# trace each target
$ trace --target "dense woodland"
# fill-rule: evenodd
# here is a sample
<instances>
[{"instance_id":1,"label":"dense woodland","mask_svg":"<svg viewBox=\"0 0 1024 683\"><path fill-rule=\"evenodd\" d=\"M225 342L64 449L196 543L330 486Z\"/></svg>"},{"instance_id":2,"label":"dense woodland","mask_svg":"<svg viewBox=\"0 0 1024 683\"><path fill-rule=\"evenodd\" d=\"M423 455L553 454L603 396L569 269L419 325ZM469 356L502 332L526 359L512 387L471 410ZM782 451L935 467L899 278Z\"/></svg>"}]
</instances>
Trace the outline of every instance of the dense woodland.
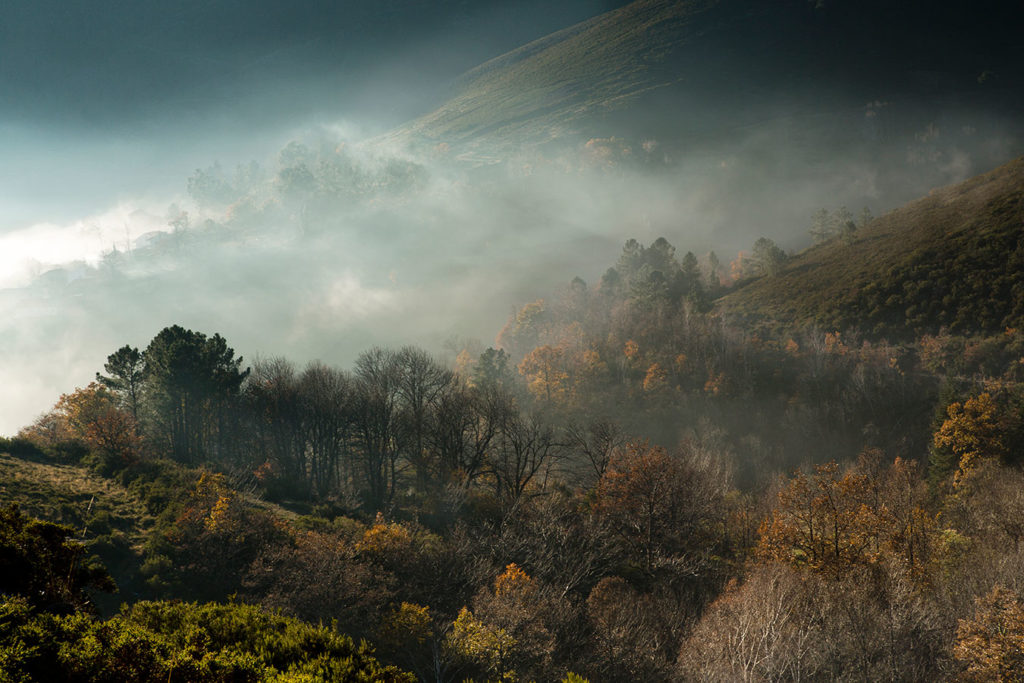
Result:
<instances>
[{"instance_id":1,"label":"dense woodland","mask_svg":"<svg viewBox=\"0 0 1024 683\"><path fill-rule=\"evenodd\" d=\"M787 255L765 239L728 274L714 254L680 256L661 238L647 247L631 239L598 284L575 279L559 294L521 306L489 349L466 344L451 367L417 347L368 349L347 369L273 358L245 362L220 335L167 326L144 348L113 349L93 383L60 397L53 409L0 447L10 458L79 466L125 490L141 511L51 500L26 503L34 514L72 527L34 520L16 506L3 509L0 536L0 680L405 680L406 672L421 680L1016 680L1024 675L1024 472L1024 332L1011 328L981 337L937 328L898 345L852 330L794 326L772 334L756 333L714 306L725 292L777 274ZM859 228L850 221L821 240L845 240ZM134 517L147 519L137 540L127 533Z\"/></svg>"}]
</instances>

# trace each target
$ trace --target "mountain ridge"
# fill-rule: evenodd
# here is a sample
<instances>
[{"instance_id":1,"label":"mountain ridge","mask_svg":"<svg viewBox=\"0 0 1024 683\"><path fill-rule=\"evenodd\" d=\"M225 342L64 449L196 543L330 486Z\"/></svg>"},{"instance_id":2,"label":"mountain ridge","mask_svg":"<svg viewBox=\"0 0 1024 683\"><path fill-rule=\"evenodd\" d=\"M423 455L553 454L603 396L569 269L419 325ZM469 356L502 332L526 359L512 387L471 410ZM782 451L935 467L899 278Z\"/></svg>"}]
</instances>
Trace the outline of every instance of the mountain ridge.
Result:
<instances>
[{"instance_id":1,"label":"mountain ridge","mask_svg":"<svg viewBox=\"0 0 1024 683\"><path fill-rule=\"evenodd\" d=\"M1024 76L1024 50L1005 27L1023 12L994 3L972 9L963 3L929 9L924 2L895 8L888 3L813 3L782 0L768 5L748 0L640 0L535 40L471 69L456 81L451 99L386 136L410 144L449 144L476 154L486 143L506 150L612 135L677 139L691 146L712 138L729 138L729 126L769 126L780 110L803 127L811 126L820 143L864 144L858 125L866 115L884 120L883 128L913 134L919 108L926 112L949 106L1012 108L1022 103L1018 87ZM817 122L814 115L823 106L842 121ZM885 111L864 112L866 103L878 103Z\"/></svg>"}]
</instances>

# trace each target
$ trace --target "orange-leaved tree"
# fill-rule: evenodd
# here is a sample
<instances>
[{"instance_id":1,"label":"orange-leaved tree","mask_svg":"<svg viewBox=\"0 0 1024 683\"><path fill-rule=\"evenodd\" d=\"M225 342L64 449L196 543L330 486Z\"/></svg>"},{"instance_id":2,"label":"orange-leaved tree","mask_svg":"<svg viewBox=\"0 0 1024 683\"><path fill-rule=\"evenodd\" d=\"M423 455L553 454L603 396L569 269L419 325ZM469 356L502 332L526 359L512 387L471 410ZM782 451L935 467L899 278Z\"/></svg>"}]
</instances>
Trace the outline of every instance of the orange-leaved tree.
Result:
<instances>
[{"instance_id":1,"label":"orange-leaved tree","mask_svg":"<svg viewBox=\"0 0 1024 683\"><path fill-rule=\"evenodd\" d=\"M608 523L647 572L651 572L664 559L706 549L714 543L713 529L722 493L719 484L681 455L671 455L661 446L651 446L645 441L635 441L615 453L598 483L594 505L595 512Z\"/></svg>"},{"instance_id":2,"label":"orange-leaved tree","mask_svg":"<svg viewBox=\"0 0 1024 683\"><path fill-rule=\"evenodd\" d=\"M1024 602L1017 593L996 585L988 595L977 598L975 613L971 618L960 620L953 652L956 659L966 666L966 679L973 681L1024 681Z\"/></svg>"},{"instance_id":3,"label":"orange-leaved tree","mask_svg":"<svg viewBox=\"0 0 1024 683\"><path fill-rule=\"evenodd\" d=\"M569 375L565 368L565 353L561 348L548 345L543 345L534 349L526 355L518 367L519 371L527 380L528 387L533 395L538 399L550 403L560 404L566 401L571 391Z\"/></svg>"},{"instance_id":4,"label":"orange-leaved tree","mask_svg":"<svg viewBox=\"0 0 1024 683\"><path fill-rule=\"evenodd\" d=\"M78 388L70 394L63 394L53 410L65 424L69 435L82 441L93 451L115 463L124 464L140 456L142 444L135 419L129 411L119 406L118 398L109 390L96 382L92 382L86 388Z\"/></svg>"},{"instance_id":5,"label":"orange-leaved tree","mask_svg":"<svg viewBox=\"0 0 1024 683\"><path fill-rule=\"evenodd\" d=\"M935 516L927 511L925 486L915 463L898 458L888 466L883 465L878 452L869 451L862 454L857 464L843 472L835 462L816 466L811 475L798 470L778 494L777 505L761 525L757 553L761 558L834 574L842 573L857 566L874 565L884 560L894 560L916 579L923 580L929 563L936 530Z\"/></svg>"},{"instance_id":6,"label":"orange-leaved tree","mask_svg":"<svg viewBox=\"0 0 1024 683\"><path fill-rule=\"evenodd\" d=\"M941 464L946 473L955 470L954 481L955 486L984 458L1002 459L1007 454L998 420L998 407L994 398L987 392L960 403L956 402L948 406L946 418L933 436L933 463Z\"/></svg>"},{"instance_id":7,"label":"orange-leaved tree","mask_svg":"<svg viewBox=\"0 0 1024 683\"><path fill-rule=\"evenodd\" d=\"M762 558L824 571L840 571L853 566L877 561L881 548L880 538L889 518L889 511L884 505L878 506L868 475L851 470L842 475L836 462L816 466L810 477L799 469L778 495L778 504L761 526L758 553Z\"/></svg>"}]
</instances>

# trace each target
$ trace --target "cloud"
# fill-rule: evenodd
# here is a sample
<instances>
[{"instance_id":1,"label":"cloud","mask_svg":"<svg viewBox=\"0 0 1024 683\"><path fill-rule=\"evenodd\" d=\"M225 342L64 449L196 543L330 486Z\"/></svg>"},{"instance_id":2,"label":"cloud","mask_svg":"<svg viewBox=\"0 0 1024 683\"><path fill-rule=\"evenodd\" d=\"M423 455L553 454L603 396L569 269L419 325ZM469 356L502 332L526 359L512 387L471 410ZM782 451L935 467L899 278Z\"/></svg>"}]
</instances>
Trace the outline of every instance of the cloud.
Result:
<instances>
[{"instance_id":1,"label":"cloud","mask_svg":"<svg viewBox=\"0 0 1024 683\"><path fill-rule=\"evenodd\" d=\"M74 280L84 270L81 266L97 266L105 255L115 249L128 251L136 237L144 233L165 228L165 222L144 209L129 203L120 203L104 212L65 224L42 223L0 234L0 288L24 287L49 270L78 262L79 268L65 269L65 279Z\"/></svg>"}]
</instances>

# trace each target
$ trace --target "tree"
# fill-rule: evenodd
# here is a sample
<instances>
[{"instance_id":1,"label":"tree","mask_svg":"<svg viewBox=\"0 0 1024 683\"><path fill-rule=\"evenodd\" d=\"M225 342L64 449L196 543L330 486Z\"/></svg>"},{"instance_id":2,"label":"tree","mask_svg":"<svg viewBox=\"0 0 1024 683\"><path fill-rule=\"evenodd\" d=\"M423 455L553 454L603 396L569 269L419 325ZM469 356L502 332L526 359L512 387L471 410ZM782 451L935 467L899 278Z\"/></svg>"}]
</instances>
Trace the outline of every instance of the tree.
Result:
<instances>
[{"instance_id":1,"label":"tree","mask_svg":"<svg viewBox=\"0 0 1024 683\"><path fill-rule=\"evenodd\" d=\"M303 407L300 400L300 386L294 367L290 361L280 358L258 359L247 378L242 397L252 426L253 458L255 465L268 464L287 485L308 492L307 452L303 427Z\"/></svg>"},{"instance_id":2,"label":"tree","mask_svg":"<svg viewBox=\"0 0 1024 683\"><path fill-rule=\"evenodd\" d=\"M493 590L481 590L475 598L473 611L463 607L453 625L447 642L456 657L487 672L491 680L518 680L518 674L527 680L535 680L550 664L550 656L554 646L553 635L543 622L548 610L537 582L513 562L494 581Z\"/></svg>"},{"instance_id":3,"label":"tree","mask_svg":"<svg viewBox=\"0 0 1024 683\"><path fill-rule=\"evenodd\" d=\"M954 486L983 458L1003 459L1006 453L1002 432L997 419L998 407L990 394L983 393L968 399L963 403L955 402L947 407L947 416L933 436L932 477L942 478L955 469Z\"/></svg>"},{"instance_id":4,"label":"tree","mask_svg":"<svg viewBox=\"0 0 1024 683\"><path fill-rule=\"evenodd\" d=\"M373 564L359 560L359 553L354 544L348 543L335 533L301 532L285 542L262 548L245 573L244 584L246 597L271 609L281 609L284 613L312 622L326 622L335 619L344 625L345 632L363 638L371 633L380 617L382 609L393 599L394 575Z\"/></svg>"},{"instance_id":5,"label":"tree","mask_svg":"<svg viewBox=\"0 0 1024 683\"><path fill-rule=\"evenodd\" d=\"M524 417L516 412L507 412L499 426L495 441L490 453L490 472L493 474L497 495L509 505L514 505L526 492L539 474L549 472L560 453L559 445L556 441L553 428L538 416Z\"/></svg>"},{"instance_id":6,"label":"tree","mask_svg":"<svg viewBox=\"0 0 1024 683\"><path fill-rule=\"evenodd\" d=\"M625 282L629 282L635 273L643 264L643 259L644 247L636 240L631 238L624 244L622 253L614 269Z\"/></svg>"},{"instance_id":7,"label":"tree","mask_svg":"<svg viewBox=\"0 0 1024 683\"><path fill-rule=\"evenodd\" d=\"M242 383L249 373L248 369L242 370L242 357L236 358L233 351L218 333L211 337L175 325L164 329L151 341L145 352L146 399L152 414L156 440L167 448L170 455L180 462L196 463L205 458L221 456L226 451L230 434L227 428L228 411L237 397Z\"/></svg>"},{"instance_id":8,"label":"tree","mask_svg":"<svg viewBox=\"0 0 1024 683\"><path fill-rule=\"evenodd\" d=\"M936 530L935 519L925 509L926 494L916 464L897 458L890 466L882 466L878 453L865 452L856 465L842 474L834 462L816 466L810 477L802 471L795 472L787 486L779 492L777 506L761 526L757 553L764 558L837 576L859 567L872 566L884 562L896 563L915 581L925 581Z\"/></svg>"},{"instance_id":9,"label":"tree","mask_svg":"<svg viewBox=\"0 0 1024 683\"><path fill-rule=\"evenodd\" d=\"M480 388L503 387L507 388L511 383L513 378L509 366L510 358L508 353L500 349L488 348L479 357L472 374L472 384Z\"/></svg>"},{"instance_id":10,"label":"tree","mask_svg":"<svg viewBox=\"0 0 1024 683\"><path fill-rule=\"evenodd\" d=\"M664 237L658 237L643 253L645 262L654 270L660 272L667 278L673 275L679 269L679 265L675 258L675 247L670 244Z\"/></svg>"},{"instance_id":11,"label":"tree","mask_svg":"<svg viewBox=\"0 0 1024 683\"><path fill-rule=\"evenodd\" d=\"M626 445L627 439L619 425L608 417L594 419L585 427L571 423L566 430L567 444L574 454L584 463L588 471L586 479L595 483L604 475L609 463L616 453Z\"/></svg>"},{"instance_id":12,"label":"tree","mask_svg":"<svg viewBox=\"0 0 1024 683\"><path fill-rule=\"evenodd\" d=\"M971 618L960 620L953 652L957 660L966 665L967 681L1024 681L1024 602L1017 593L996 585L990 593L977 599L975 613Z\"/></svg>"},{"instance_id":13,"label":"tree","mask_svg":"<svg viewBox=\"0 0 1024 683\"><path fill-rule=\"evenodd\" d=\"M836 228L836 232L843 244L849 244L853 239L858 227L854 220L853 215L846 206L842 206L834 213L833 218Z\"/></svg>"},{"instance_id":14,"label":"tree","mask_svg":"<svg viewBox=\"0 0 1024 683\"><path fill-rule=\"evenodd\" d=\"M104 367L109 376L104 376L96 372L96 379L99 383L118 394L137 422L139 418L139 410L145 373L145 361L142 353L136 348L127 345L122 347L108 357Z\"/></svg>"},{"instance_id":15,"label":"tree","mask_svg":"<svg viewBox=\"0 0 1024 683\"><path fill-rule=\"evenodd\" d=\"M762 525L758 553L763 558L822 571L835 572L847 570L854 565L874 562L880 550L880 541L888 511L879 507L867 475L852 470L841 476L838 464L832 462L816 466L810 478L801 470L796 471L788 485L778 493L778 505Z\"/></svg>"},{"instance_id":16,"label":"tree","mask_svg":"<svg viewBox=\"0 0 1024 683\"><path fill-rule=\"evenodd\" d=\"M215 207L226 204L237 198L238 194L237 190L231 185L219 163L215 164L207 169L198 169L187 179L187 190L190 197L201 207Z\"/></svg>"},{"instance_id":17,"label":"tree","mask_svg":"<svg viewBox=\"0 0 1024 683\"><path fill-rule=\"evenodd\" d=\"M856 226L858 228L863 228L874 219L871 210L865 205L861 210L858 215Z\"/></svg>"},{"instance_id":18,"label":"tree","mask_svg":"<svg viewBox=\"0 0 1024 683\"><path fill-rule=\"evenodd\" d=\"M272 514L247 503L239 492L228 485L225 476L203 470L173 526L162 530L162 542L152 545L165 548L173 562L172 573L168 577L182 595L205 600L221 599L239 590L247 569L258 556L271 551L286 541L285 529Z\"/></svg>"},{"instance_id":19,"label":"tree","mask_svg":"<svg viewBox=\"0 0 1024 683\"><path fill-rule=\"evenodd\" d=\"M625 544L644 572L651 574L665 561L674 558L681 565L687 560L700 565L699 556L713 546L713 528L716 515L722 514L720 508L722 492L720 485L685 457L670 455L664 448L635 440L615 453L598 483L594 505L595 512L602 517Z\"/></svg>"},{"instance_id":20,"label":"tree","mask_svg":"<svg viewBox=\"0 0 1024 683\"><path fill-rule=\"evenodd\" d=\"M742 681L777 680L800 680L805 676L814 677L816 664L820 665L823 614L824 606L816 603L816 584L804 580L788 566L773 564L755 566L742 584L732 580L721 596L710 605L683 647L680 659L682 673L699 680Z\"/></svg>"},{"instance_id":21,"label":"tree","mask_svg":"<svg viewBox=\"0 0 1024 683\"><path fill-rule=\"evenodd\" d=\"M721 280L724 268L716 252L712 251L707 254L707 268L706 279L708 291L713 294L721 289Z\"/></svg>"},{"instance_id":22,"label":"tree","mask_svg":"<svg viewBox=\"0 0 1024 683\"><path fill-rule=\"evenodd\" d=\"M424 350L408 346L401 349L395 357L398 397L401 403L401 414L404 425L406 450L405 459L415 467L418 482L421 489L427 488L430 478L430 454L425 450L428 417L442 395L455 381L454 373L435 362Z\"/></svg>"},{"instance_id":23,"label":"tree","mask_svg":"<svg viewBox=\"0 0 1024 683\"><path fill-rule=\"evenodd\" d=\"M351 460L343 457L351 432L353 394L352 381L346 373L315 362L308 365L298 381L299 397L301 408L304 445L308 452L312 481L318 495L323 497L339 489L346 493L354 475Z\"/></svg>"},{"instance_id":24,"label":"tree","mask_svg":"<svg viewBox=\"0 0 1024 683\"><path fill-rule=\"evenodd\" d=\"M752 264L756 274L765 275L774 275L778 273L787 259L786 253L771 240L767 238L761 237L754 243L751 259Z\"/></svg>"},{"instance_id":25,"label":"tree","mask_svg":"<svg viewBox=\"0 0 1024 683\"><path fill-rule=\"evenodd\" d=\"M543 345L534 349L525 356L519 367L519 371L527 380L529 390L538 399L550 404L562 404L568 399L569 391L569 376L564 367L564 353L561 348L548 345Z\"/></svg>"},{"instance_id":26,"label":"tree","mask_svg":"<svg viewBox=\"0 0 1024 683\"><path fill-rule=\"evenodd\" d=\"M400 393L399 364L394 352L376 347L361 354L356 361L353 412L353 424L359 454L358 473L369 503L374 510L381 510L391 500L396 487L399 461L405 435L402 430L399 399Z\"/></svg>"},{"instance_id":27,"label":"tree","mask_svg":"<svg viewBox=\"0 0 1024 683\"><path fill-rule=\"evenodd\" d=\"M547 325L549 316L544 299L539 299L533 302L526 304L513 315L500 332L498 338L498 346L514 357L521 357L537 346Z\"/></svg>"},{"instance_id":28,"label":"tree","mask_svg":"<svg viewBox=\"0 0 1024 683\"><path fill-rule=\"evenodd\" d=\"M545 585L553 589L560 598L585 597L601 578L613 572L621 563L622 555L605 521L579 505L579 499L557 490L523 503L504 518L495 546L500 550L499 561L506 562L515 558Z\"/></svg>"},{"instance_id":29,"label":"tree","mask_svg":"<svg viewBox=\"0 0 1024 683\"><path fill-rule=\"evenodd\" d=\"M815 212L812 216L812 223L809 232L815 244L820 244L826 242L834 236L832 220L828 209L822 208Z\"/></svg>"},{"instance_id":30,"label":"tree","mask_svg":"<svg viewBox=\"0 0 1024 683\"><path fill-rule=\"evenodd\" d=\"M485 468L491 448L500 427L516 409L511 395L497 385L485 385L481 387L470 387L453 384L440 397L431 415L427 436L428 444L436 458L437 480L443 484L457 484L465 491Z\"/></svg>"},{"instance_id":31,"label":"tree","mask_svg":"<svg viewBox=\"0 0 1024 683\"><path fill-rule=\"evenodd\" d=\"M692 252L688 252L684 255L679 269L674 276L671 287L671 293L673 300L686 300L701 308L705 305L706 292L697 257Z\"/></svg>"},{"instance_id":32,"label":"tree","mask_svg":"<svg viewBox=\"0 0 1024 683\"><path fill-rule=\"evenodd\" d=\"M62 395L53 409L73 436L86 444L93 453L102 459L103 468L123 466L133 461L141 455L142 445L133 416L119 406L114 396L104 387L94 382L84 389L79 388L70 394Z\"/></svg>"}]
</instances>

